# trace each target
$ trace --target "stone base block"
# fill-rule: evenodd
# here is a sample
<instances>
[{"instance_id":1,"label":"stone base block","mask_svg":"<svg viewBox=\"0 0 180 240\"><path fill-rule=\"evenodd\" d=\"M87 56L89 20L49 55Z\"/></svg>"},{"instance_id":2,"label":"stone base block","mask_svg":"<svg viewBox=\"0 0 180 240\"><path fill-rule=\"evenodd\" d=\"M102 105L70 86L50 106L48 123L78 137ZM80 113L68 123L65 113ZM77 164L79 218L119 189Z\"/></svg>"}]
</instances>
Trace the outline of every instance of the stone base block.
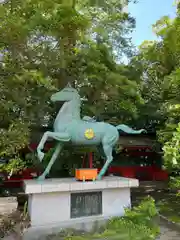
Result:
<instances>
[{"instance_id":1,"label":"stone base block","mask_svg":"<svg viewBox=\"0 0 180 240\"><path fill-rule=\"evenodd\" d=\"M31 234L36 236L40 234L59 232L66 228L71 228L88 231L98 224L102 224L108 219L117 216L124 216L124 208L131 207L130 188L139 186L138 180L119 177L105 177L104 179L92 182L79 182L72 178L60 179L48 179L42 182L35 180L31 180L25 181L25 193L28 194L28 210L31 221L31 228L26 231L26 239L30 239Z\"/></svg>"}]
</instances>

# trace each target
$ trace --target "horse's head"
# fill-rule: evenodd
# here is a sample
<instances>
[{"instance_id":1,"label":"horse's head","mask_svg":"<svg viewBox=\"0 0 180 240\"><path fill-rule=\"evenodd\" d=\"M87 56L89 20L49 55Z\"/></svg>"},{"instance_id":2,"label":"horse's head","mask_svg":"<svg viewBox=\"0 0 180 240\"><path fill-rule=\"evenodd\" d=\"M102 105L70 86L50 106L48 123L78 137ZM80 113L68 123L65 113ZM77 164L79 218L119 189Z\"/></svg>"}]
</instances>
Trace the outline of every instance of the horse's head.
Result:
<instances>
[{"instance_id":1,"label":"horse's head","mask_svg":"<svg viewBox=\"0 0 180 240\"><path fill-rule=\"evenodd\" d=\"M80 99L80 97L77 90L73 88L68 86L69 87L66 87L60 91L55 93L51 96L51 101L55 102L60 101L69 101L73 100Z\"/></svg>"}]
</instances>

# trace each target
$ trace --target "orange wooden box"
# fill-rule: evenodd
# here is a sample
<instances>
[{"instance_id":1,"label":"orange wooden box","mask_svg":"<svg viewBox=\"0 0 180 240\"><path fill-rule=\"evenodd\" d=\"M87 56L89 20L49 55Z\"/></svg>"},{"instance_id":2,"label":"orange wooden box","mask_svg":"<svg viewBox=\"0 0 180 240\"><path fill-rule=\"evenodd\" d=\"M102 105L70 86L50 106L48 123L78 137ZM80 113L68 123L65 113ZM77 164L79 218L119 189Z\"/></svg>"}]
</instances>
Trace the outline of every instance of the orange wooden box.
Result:
<instances>
[{"instance_id":1,"label":"orange wooden box","mask_svg":"<svg viewBox=\"0 0 180 240\"><path fill-rule=\"evenodd\" d=\"M89 168L82 168L80 169L76 169L75 174L75 178L78 180L84 181L89 180L96 180L98 173L98 169L92 168L93 169Z\"/></svg>"}]
</instances>

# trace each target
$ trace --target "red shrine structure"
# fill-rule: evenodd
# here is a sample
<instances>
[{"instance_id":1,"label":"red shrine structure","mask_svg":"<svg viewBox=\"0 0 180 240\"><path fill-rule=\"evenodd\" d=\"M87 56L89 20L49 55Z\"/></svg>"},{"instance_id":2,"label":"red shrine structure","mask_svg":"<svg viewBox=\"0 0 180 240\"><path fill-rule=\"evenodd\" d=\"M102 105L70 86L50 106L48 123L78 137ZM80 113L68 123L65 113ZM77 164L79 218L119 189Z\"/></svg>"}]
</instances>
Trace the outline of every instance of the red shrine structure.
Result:
<instances>
[{"instance_id":1,"label":"red shrine structure","mask_svg":"<svg viewBox=\"0 0 180 240\"><path fill-rule=\"evenodd\" d=\"M119 175L124 177L135 178L144 181L163 181L168 179L168 172L163 169L163 161L161 149L159 145L155 139L155 136L148 134L150 135L143 135L137 136L127 135L123 136L119 139L119 143L123 150L118 153L114 153L114 159L108 171L109 174Z\"/></svg>"},{"instance_id":2,"label":"red shrine structure","mask_svg":"<svg viewBox=\"0 0 180 240\"><path fill-rule=\"evenodd\" d=\"M118 153L114 152L113 155L114 159L110 166L108 170L107 175L115 175L130 178L136 178L142 181L163 181L168 180L168 172L163 169L163 161L161 149L156 141L156 136L149 134L144 135L122 135L119 139L119 146L121 147L121 151ZM9 188L16 187L21 187L24 179L31 179L39 175L39 170L32 167L30 167L19 173L14 175L13 173L9 179L6 175L4 179L5 187ZM36 132L36 134L33 133L32 143L29 146L24 153L28 153L30 147L35 152L40 138L40 133ZM93 157L93 153L85 153L82 163L82 168L86 165L88 157L88 162L89 168L93 168L94 164ZM54 146L54 143L50 141L45 146L45 151L47 151ZM103 165L103 159L100 159L100 164L97 166L99 171Z\"/></svg>"},{"instance_id":3,"label":"red shrine structure","mask_svg":"<svg viewBox=\"0 0 180 240\"><path fill-rule=\"evenodd\" d=\"M131 178L136 178L142 181L163 181L168 180L168 172L163 169L163 161L161 149L157 142L154 134L140 135L124 135L119 138L119 146L122 150L118 153L114 152L113 155L113 161L110 166L108 170L107 175L114 175ZM92 167L93 165L93 153L89 153L89 166ZM101 158L99 169L100 170L104 160ZM85 161L83 161L83 166L85 166Z\"/></svg>"}]
</instances>

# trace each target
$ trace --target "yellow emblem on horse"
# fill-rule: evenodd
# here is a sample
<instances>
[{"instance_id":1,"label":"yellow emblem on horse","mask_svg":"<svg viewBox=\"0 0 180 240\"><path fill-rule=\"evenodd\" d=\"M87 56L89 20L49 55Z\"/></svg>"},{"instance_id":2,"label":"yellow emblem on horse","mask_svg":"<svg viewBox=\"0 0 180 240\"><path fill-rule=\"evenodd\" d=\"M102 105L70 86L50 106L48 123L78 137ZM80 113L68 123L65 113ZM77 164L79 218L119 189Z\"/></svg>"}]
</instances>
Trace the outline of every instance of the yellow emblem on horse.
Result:
<instances>
[{"instance_id":1,"label":"yellow emblem on horse","mask_svg":"<svg viewBox=\"0 0 180 240\"><path fill-rule=\"evenodd\" d=\"M86 138L90 140L91 139L93 139L95 135L93 129L88 129L84 132L86 133L84 134Z\"/></svg>"}]
</instances>

